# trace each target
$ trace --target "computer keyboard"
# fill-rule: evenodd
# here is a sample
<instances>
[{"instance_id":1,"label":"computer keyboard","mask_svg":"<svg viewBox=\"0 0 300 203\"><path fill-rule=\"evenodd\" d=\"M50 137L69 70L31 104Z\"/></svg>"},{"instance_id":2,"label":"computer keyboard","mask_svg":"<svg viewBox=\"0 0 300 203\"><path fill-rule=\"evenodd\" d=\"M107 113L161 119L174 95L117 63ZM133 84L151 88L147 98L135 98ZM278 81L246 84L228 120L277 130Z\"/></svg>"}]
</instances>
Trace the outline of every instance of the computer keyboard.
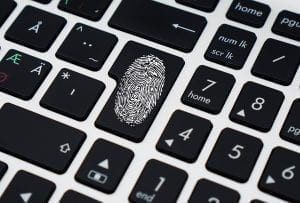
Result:
<instances>
[{"instance_id":1,"label":"computer keyboard","mask_svg":"<svg viewBox=\"0 0 300 203\"><path fill-rule=\"evenodd\" d=\"M300 203L300 96L300 1L290 0L171 0L1 0L0 5L0 197L0 203L167 203Z\"/></svg>"}]
</instances>

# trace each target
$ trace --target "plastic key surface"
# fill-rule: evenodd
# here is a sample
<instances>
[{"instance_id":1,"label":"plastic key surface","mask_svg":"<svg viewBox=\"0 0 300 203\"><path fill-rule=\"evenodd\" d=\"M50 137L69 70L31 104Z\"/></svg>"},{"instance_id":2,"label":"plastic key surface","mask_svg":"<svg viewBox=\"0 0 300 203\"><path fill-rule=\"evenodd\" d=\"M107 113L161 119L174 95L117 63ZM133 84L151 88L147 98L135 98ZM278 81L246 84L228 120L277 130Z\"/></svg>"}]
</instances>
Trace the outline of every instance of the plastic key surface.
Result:
<instances>
[{"instance_id":1,"label":"plastic key surface","mask_svg":"<svg viewBox=\"0 0 300 203\"><path fill-rule=\"evenodd\" d=\"M125 138L138 142L142 141L160 108L173 85L185 62L180 58L152 48L130 41L125 46L115 63L109 72L109 75L117 80L117 86L97 119L95 123L97 127L108 131Z\"/></svg>"},{"instance_id":2,"label":"plastic key surface","mask_svg":"<svg viewBox=\"0 0 300 203\"><path fill-rule=\"evenodd\" d=\"M60 174L65 172L85 139L85 133L35 113L8 103L7 103L2 106L0 113L1 133L0 140L0 150L52 171Z\"/></svg>"},{"instance_id":3,"label":"plastic key surface","mask_svg":"<svg viewBox=\"0 0 300 203\"><path fill-rule=\"evenodd\" d=\"M150 0L123 0L118 8L109 22L110 26L132 34L140 36L145 38L165 45L186 52L190 52L193 48L207 23L204 17L196 15Z\"/></svg>"}]
</instances>

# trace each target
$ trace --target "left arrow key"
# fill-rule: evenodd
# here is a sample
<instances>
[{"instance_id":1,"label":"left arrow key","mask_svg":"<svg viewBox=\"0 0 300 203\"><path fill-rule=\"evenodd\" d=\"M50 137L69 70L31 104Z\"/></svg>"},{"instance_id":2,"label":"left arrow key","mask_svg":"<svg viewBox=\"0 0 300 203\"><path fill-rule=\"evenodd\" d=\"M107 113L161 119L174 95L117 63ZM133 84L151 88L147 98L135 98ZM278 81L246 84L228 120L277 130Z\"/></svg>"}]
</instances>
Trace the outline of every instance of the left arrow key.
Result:
<instances>
[{"instance_id":1,"label":"left arrow key","mask_svg":"<svg viewBox=\"0 0 300 203\"><path fill-rule=\"evenodd\" d=\"M29 173L24 171L19 171L15 176L5 191L0 199L0 202L11 203L47 203L55 189L55 184L47 180L35 175Z\"/></svg>"}]
</instances>

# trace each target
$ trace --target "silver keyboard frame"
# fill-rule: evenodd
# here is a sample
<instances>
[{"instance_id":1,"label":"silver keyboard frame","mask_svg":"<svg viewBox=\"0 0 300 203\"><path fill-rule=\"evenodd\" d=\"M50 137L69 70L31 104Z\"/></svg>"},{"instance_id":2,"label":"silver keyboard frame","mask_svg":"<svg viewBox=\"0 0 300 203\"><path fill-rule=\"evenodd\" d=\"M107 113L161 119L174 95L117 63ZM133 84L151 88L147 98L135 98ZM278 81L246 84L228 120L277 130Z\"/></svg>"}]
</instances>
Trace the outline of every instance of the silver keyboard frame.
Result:
<instances>
[{"instance_id":1,"label":"silver keyboard frame","mask_svg":"<svg viewBox=\"0 0 300 203\"><path fill-rule=\"evenodd\" d=\"M238 191L241 196L240 202L247 203L254 199L258 199L272 203L279 203L284 201L259 190L257 185L272 149L278 145L300 153L300 147L280 138L279 133L293 101L300 97L300 73L299 68L291 85L285 87L251 75L251 69L266 39L272 38L300 46L300 42L276 35L271 32L271 28L279 12L284 9L300 13L300 0L259 0L271 7L271 12L263 28L255 28L227 19L225 15L232 1L228 0L221 0L214 12L209 13L200 11L177 3L173 0L156 0L162 3L205 17L208 22L192 53L184 53L173 49L112 28L108 26L108 21L122 0L114 0L100 21L94 22L62 11L57 8L59 0L54 0L49 4L45 5L29 0L15 0L18 4L16 8L0 30L0 58L2 59L9 49L15 49L48 61L54 66L51 72L31 100L24 101L4 93L0 92L0 108L5 102L10 102L48 117L82 130L86 132L87 138L68 170L63 175L59 175L4 153L0 152L0 160L6 162L10 167L0 183L0 195L1 195L18 170L25 170L54 182L56 185L56 189L49 203L57 203L68 189L72 189L105 203L123 203L128 202L128 197L147 161L154 158L182 169L186 171L189 175L188 179L178 200L179 203L187 202L198 180L202 178L206 178ZM93 124L116 86L116 82L108 76L108 72L124 46L129 39L184 58L186 64L142 143L135 143L96 128ZM101 81L106 85L105 91L94 107L87 120L80 122L41 107L39 102L61 68L68 68ZM222 129L228 127L249 134L262 140L264 146L249 180L245 183L239 183L209 171L204 167ZM133 160L115 192L111 195L98 191L75 181L74 177L76 173L92 145L98 138L102 138L130 149L135 153ZM161 153L156 150L155 146L172 113L179 109L210 120L213 124L213 128L196 162L191 164ZM100 70L96 72L91 71L56 58L55 54L72 27L78 22L115 34L118 38L118 43ZM263 133L230 121L229 114L238 95L243 85L246 81L252 81L281 91L285 94L285 99L270 132ZM4 39L5 32L27 4L64 17L68 22L48 52L42 53L30 49ZM181 102L181 97L193 74L200 65L204 65L227 72L235 76L236 82L220 114L214 115L205 112L185 105ZM224 23L254 32L257 36L257 40L245 64L241 70L236 70L205 60L204 54L219 26Z\"/></svg>"}]
</instances>

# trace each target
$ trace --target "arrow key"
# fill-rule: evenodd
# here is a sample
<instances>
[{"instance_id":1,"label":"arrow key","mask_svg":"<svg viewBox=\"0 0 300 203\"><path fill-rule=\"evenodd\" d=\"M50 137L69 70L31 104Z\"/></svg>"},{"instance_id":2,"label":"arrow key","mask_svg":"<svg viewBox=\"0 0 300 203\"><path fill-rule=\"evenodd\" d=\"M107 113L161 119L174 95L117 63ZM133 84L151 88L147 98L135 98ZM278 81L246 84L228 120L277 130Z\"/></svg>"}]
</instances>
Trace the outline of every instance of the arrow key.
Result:
<instances>
[{"instance_id":1,"label":"arrow key","mask_svg":"<svg viewBox=\"0 0 300 203\"><path fill-rule=\"evenodd\" d=\"M156 147L160 151L167 154L175 157L184 161L190 162L194 162L197 158L212 128L212 124L207 120L185 112L178 110L173 113L173 114L166 127Z\"/></svg>"},{"instance_id":2,"label":"arrow key","mask_svg":"<svg viewBox=\"0 0 300 203\"><path fill-rule=\"evenodd\" d=\"M85 159L78 172L76 176L76 180L82 183L106 193L113 193L117 187L129 165L134 156L132 151L129 150L120 146L104 140L99 138L95 143Z\"/></svg>"},{"instance_id":3,"label":"arrow key","mask_svg":"<svg viewBox=\"0 0 300 203\"><path fill-rule=\"evenodd\" d=\"M278 197L286 200L290 202L300 202L300 195L299 191L300 185L300 154L280 147L278 147L273 150L259 183L259 188L263 191L269 193Z\"/></svg>"},{"instance_id":4,"label":"arrow key","mask_svg":"<svg viewBox=\"0 0 300 203\"><path fill-rule=\"evenodd\" d=\"M0 199L0 202L19 203L47 203L55 189L55 184L47 180L37 176L24 171L19 171L15 176L5 191Z\"/></svg>"}]
</instances>

